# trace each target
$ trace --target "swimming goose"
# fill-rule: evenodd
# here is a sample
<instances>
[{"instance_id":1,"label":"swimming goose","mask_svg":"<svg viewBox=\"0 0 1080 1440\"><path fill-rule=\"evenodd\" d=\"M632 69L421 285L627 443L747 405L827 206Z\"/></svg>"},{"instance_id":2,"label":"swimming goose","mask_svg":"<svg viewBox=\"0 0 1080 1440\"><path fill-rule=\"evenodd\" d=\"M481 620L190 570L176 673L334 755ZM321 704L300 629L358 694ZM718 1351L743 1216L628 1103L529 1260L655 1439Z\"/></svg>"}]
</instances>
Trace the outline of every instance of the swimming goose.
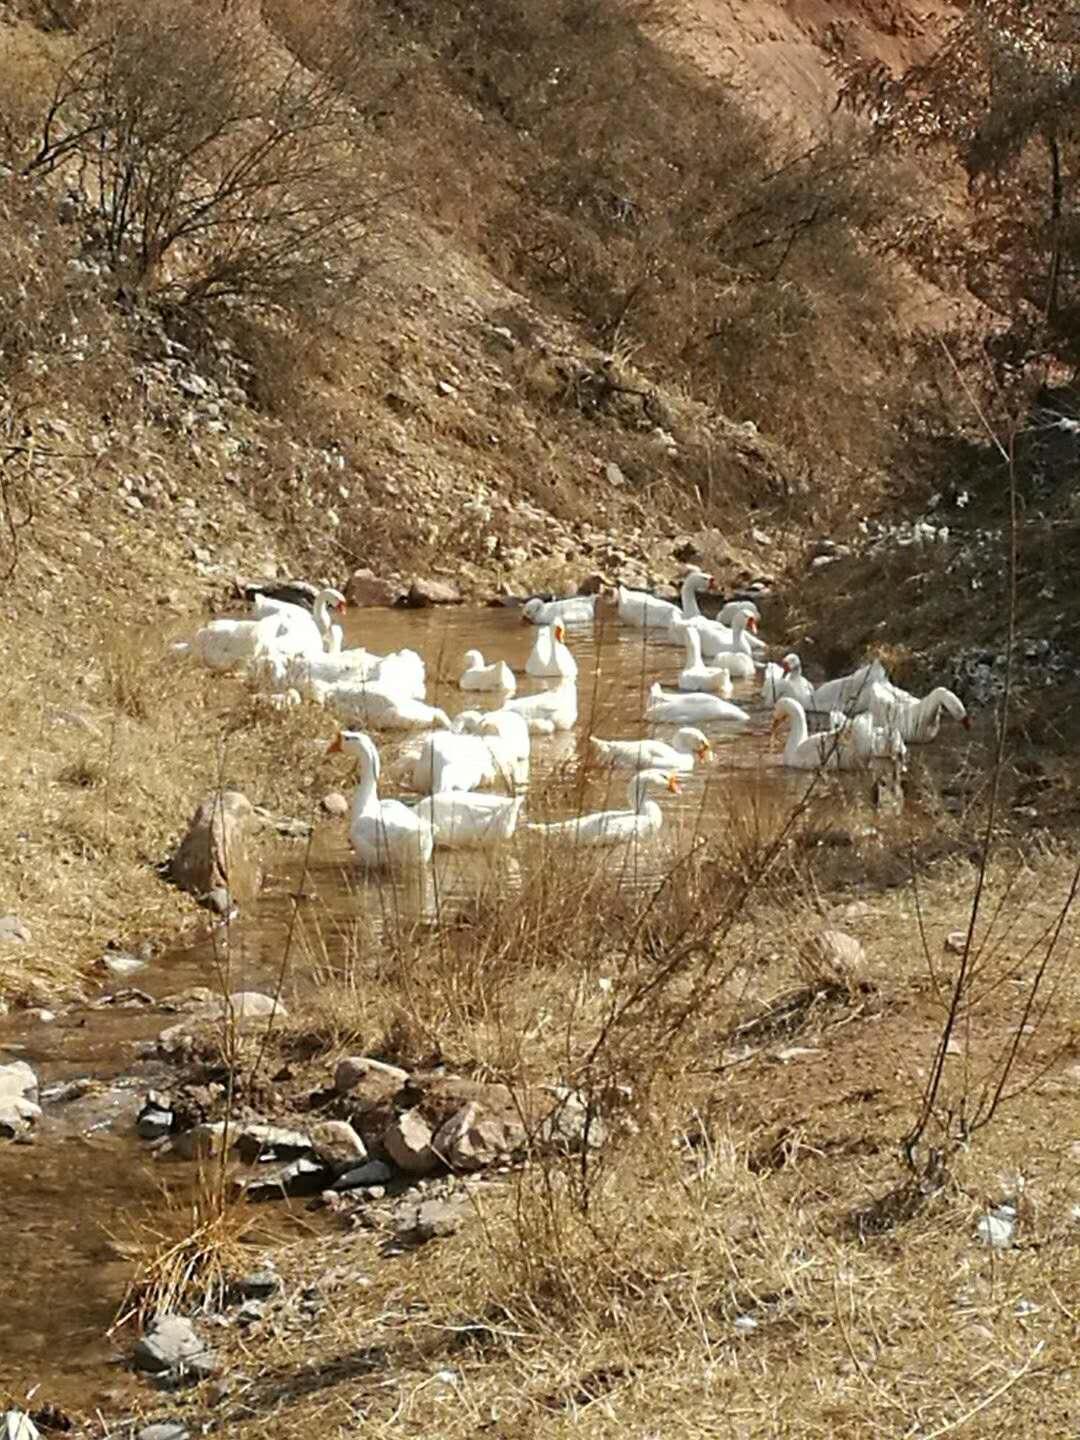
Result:
<instances>
[{"instance_id":1,"label":"swimming goose","mask_svg":"<svg viewBox=\"0 0 1080 1440\"><path fill-rule=\"evenodd\" d=\"M670 744L661 740L649 739L627 741L607 740L590 735L589 741L596 751L600 763L614 768L636 770L658 768L667 771L687 772L693 769L695 761L705 762L712 754L712 744L700 729L682 726L675 734Z\"/></svg>"},{"instance_id":2,"label":"swimming goose","mask_svg":"<svg viewBox=\"0 0 1080 1440\"><path fill-rule=\"evenodd\" d=\"M465 667L459 679L459 688L465 691L498 691L511 696L516 690L516 680L509 666L502 660L487 664L480 650L473 649L466 652L463 658Z\"/></svg>"},{"instance_id":3,"label":"swimming goose","mask_svg":"<svg viewBox=\"0 0 1080 1440\"><path fill-rule=\"evenodd\" d=\"M786 767L804 769L853 769L864 763L856 753L847 732L840 728L809 735L804 707L792 697L783 697L775 704L772 731L776 731L786 718L790 723L790 730L780 762Z\"/></svg>"},{"instance_id":4,"label":"swimming goose","mask_svg":"<svg viewBox=\"0 0 1080 1440\"><path fill-rule=\"evenodd\" d=\"M632 776L628 786L629 810L597 812L578 816L564 821L527 824L526 831L549 839L590 846L609 846L648 839L656 835L662 827L663 817L659 804L649 796L651 790L662 789L677 795L680 790L678 776L673 772L666 773L658 769L645 769Z\"/></svg>"},{"instance_id":5,"label":"swimming goose","mask_svg":"<svg viewBox=\"0 0 1080 1440\"><path fill-rule=\"evenodd\" d=\"M700 632L687 622L676 622L671 630L683 638L686 649L685 664L678 677L679 690L690 692L699 691L717 694L724 698L729 698L733 692L730 669L723 665L711 666L703 662Z\"/></svg>"},{"instance_id":6,"label":"swimming goose","mask_svg":"<svg viewBox=\"0 0 1080 1440\"><path fill-rule=\"evenodd\" d=\"M553 626L541 626L537 631L534 643L526 662L526 673L535 678L576 679L578 671L577 664L565 643L565 628L559 620Z\"/></svg>"},{"instance_id":7,"label":"swimming goose","mask_svg":"<svg viewBox=\"0 0 1080 1440\"><path fill-rule=\"evenodd\" d=\"M906 742L919 744L928 743L937 737L943 713L958 721L965 729L971 729L971 718L959 697L945 687L937 687L921 700L894 687L876 682L870 688L870 711L875 723L896 729Z\"/></svg>"},{"instance_id":8,"label":"swimming goose","mask_svg":"<svg viewBox=\"0 0 1080 1440\"><path fill-rule=\"evenodd\" d=\"M738 706L714 694L665 692L657 681L650 689L650 699L645 712L646 718L654 723L699 724L713 721L747 723L750 719L749 714Z\"/></svg>"},{"instance_id":9,"label":"swimming goose","mask_svg":"<svg viewBox=\"0 0 1080 1440\"><path fill-rule=\"evenodd\" d=\"M328 748L326 754L345 753L355 756L359 762L360 778L353 800L349 824L350 841L360 861L370 867L425 864L430 859L435 838L432 824L397 800L380 800L377 791L380 769L378 750L368 735L354 731L340 731Z\"/></svg>"},{"instance_id":10,"label":"swimming goose","mask_svg":"<svg viewBox=\"0 0 1080 1440\"><path fill-rule=\"evenodd\" d=\"M779 665L772 662L765 665L761 694L766 703L773 704L779 699L788 696L797 700L806 709L813 709L814 687L802 674L801 660L796 653L788 653Z\"/></svg>"},{"instance_id":11,"label":"swimming goose","mask_svg":"<svg viewBox=\"0 0 1080 1440\"><path fill-rule=\"evenodd\" d=\"M827 682L815 688L813 696L813 708L820 711L843 710L851 716L869 710L871 689L876 682L888 682L888 676L879 659L875 659L850 674Z\"/></svg>"},{"instance_id":12,"label":"swimming goose","mask_svg":"<svg viewBox=\"0 0 1080 1440\"><path fill-rule=\"evenodd\" d=\"M455 791L440 791L421 800L415 808L418 816L435 827L437 847L449 848L490 847L507 842L515 834L525 796L510 797Z\"/></svg>"}]
</instances>

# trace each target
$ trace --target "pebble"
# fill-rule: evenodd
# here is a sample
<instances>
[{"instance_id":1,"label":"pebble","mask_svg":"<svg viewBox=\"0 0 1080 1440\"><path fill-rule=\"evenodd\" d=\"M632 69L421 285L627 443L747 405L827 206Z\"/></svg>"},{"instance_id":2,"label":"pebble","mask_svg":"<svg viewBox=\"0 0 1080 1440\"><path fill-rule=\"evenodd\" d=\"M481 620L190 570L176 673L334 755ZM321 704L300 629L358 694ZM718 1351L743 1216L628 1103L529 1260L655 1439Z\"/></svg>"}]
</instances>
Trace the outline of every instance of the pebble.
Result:
<instances>
[{"instance_id":1,"label":"pebble","mask_svg":"<svg viewBox=\"0 0 1080 1440\"><path fill-rule=\"evenodd\" d=\"M962 955L966 946L967 932L963 930L957 930L949 933L944 942L944 948L946 952L958 955Z\"/></svg>"},{"instance_id":2,"label":"pebble","mask_svg":"<svg viewBox=\"0 0 1080 1440\"><path fill-rule=\"evenodd\" d=\"M172 1126L173 1116L171 1111L148 1108L141 1113L136 1122L136 1130L139 1137L145 1140L155 1140L169 1134Z\"/></svg>"},{"instance_id":3,"label":"pebble","mask_svg":"<svg viewBox=\"0 0 1080 1440\"><path fill-rule=\"evenodd\" d=\"M383 1136L383 1146L392 1161L402 1170L411 1175L426 1175L438 1168L440 1161L432 1146L433 1133L431 1128L418 1110L412 1109L399 1114L388 1126Z\"/></svg>"},{"instance_id":4,"label":"pebble","mask_svg":"<svg viewBox=\"0 0 1080 1440\"><path fill-rule=\"evenodd\" d=\"M179 1421L160 1421L146 1426L137 1432L136 1440L189 1440L189 1430Z\"/></svg>"},{"instance_id":5,"label":"pebble","mask_svg":"<svg viewBox=\"0 0 1080 1440\"><path fill-rule=\"evenodd\" d=\"M304 1196L316 1194L325 1189L331 1174L326 1167L311 1159L300 1157L271 1176L256 1178L240 1185L244 1196L251 1201L278 1199L287 1196Z\"/></svg>"},{"instance_id":6,"label":"pebble","mask_svg":"<svg viewBox=\"0 0 1080 1440\"><path fill-rule=\"evenodd\" d=\"M11 914L0 917L0 942L25 943L30 943L32 939L31 932L17 916Z\"/></svg>"},{"instance_id":7,"label":"pebble","mask_svg":"<svg viewBox=\"0 0 1080 1440\"><path fill-rule=\"evenodd\" d=\"M346 797L339 792L329 792L321 801L322 808L329 815L336 817L345 817L349 812L349 803Z\"/></svg>"},{"instance_id":8,"label":"pebble","mask_svg":"<svg viewBox=\"0 0 1080 1440\"><path fill-rule=\"evenodd\" d=\"M102 963L105 969L118 976L127 976L145 968L147 962L134 955L125 953L108 953L102 957Z\"/></svg>"},{"instance_id":9,"label":"pebble","mask_svg":"<svg viewBox=\"0 0 1080 1440\"><path fill-rule=\"evenodd\" d=\"M267 1124L251 1124L239 1131L235 1144L242 1158L250 1164L258 1160L291 1160L307 1154L312 1150L312 1139L307 1133Z\"/></svg>"},{"instance_id":10,"label":"pebble","mask_svg":"<svg viewBox=\"0 0 1080 1440\"><path fill-rule=\"evenodd\" d=\"M338 1094L347 1094L369 1075L374 1074L403 1085L409 1078L408 1072L398 1067L366 1057L352 1056L341 1060L335 1070L334 1087Z\"/></svg>"},{"instance_id":11,"label":"pebble","mask_svg":"<svg viewBox=\"0 0 1080 1440\"><path fill-rule=\"evenodd\" d=\"M211 1375L218 1367L212 1351L199 1336L190 1321L180 1316L166 1314L156 1318L136 1345L133 1354L133 1362L138 1369L157 1374L177 1371L197 1375Z\"/></svg>"},{"instance_id":12,"label":"pebble","mask_svg":"<svg viewBox=\"0 0 1080 1440\"><path fill-rule=\"evenodd\" d=\"M267 1266L261 1269L250 1272L237 1281L235 1287L236 1293L245 1299L256 1300L264 1300L274 1295L280 1289L281 1283L279 1275L273 1267Z\"/></svg>"},{"instance_id":13,"label":"pebble","mask_svg":"<svg viewBox=\"0 0 1080 1440\"><path fill-rule=\"evenodd\" d=\"M331 1188L332 1192L340 1193L356 1189L364 1189L383 1185L392 1180L395 1174L394 1169L384 1161L372 1160L365 1164L347 1171L335 1180Z\"/></svg>"},{"instance_id":14,"label":"pebble","mask_svg":"<svg viewBox=\"0 0 1080 1440\"><path fill-rule=\"evenodd\" d=\"M1016 1229L1016 1211L1011 1205L1002 1205L980 1217L976 1229L978 1237L983 1244L995 1249L1006 1249L1012 1247Z\"/></svg>"},{"instance_id":15,"label":"pebble","mask_svg":"<svg viewBox=\"0 0 1080 1440\"><path fill-rule=\"evenodd\" d=\"M189 1160L211 1158L221 1154L224 1147L225 1133L225 1123L220 1121L212 1123L202 1123L178 1134L172 1139L172 1150L182 1158Z\"/></svg>"}]
</instances>

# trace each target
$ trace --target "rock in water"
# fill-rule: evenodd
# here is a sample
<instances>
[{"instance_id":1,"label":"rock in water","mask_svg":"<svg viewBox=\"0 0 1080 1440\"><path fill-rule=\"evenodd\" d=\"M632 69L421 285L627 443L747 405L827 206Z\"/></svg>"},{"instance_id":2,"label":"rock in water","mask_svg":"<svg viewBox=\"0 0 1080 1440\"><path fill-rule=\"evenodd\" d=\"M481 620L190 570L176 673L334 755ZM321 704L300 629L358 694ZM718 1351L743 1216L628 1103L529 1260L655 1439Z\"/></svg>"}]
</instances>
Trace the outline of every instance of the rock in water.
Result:
<instances>
[{"instance_id":1,"label":"rock in water","mask_svg":"<svg viewBox=\"0 0 1080 1440\"><path fill-rule=\"evenodd\" d=\"M166 1314L155 1318L142 1338L137 1342L133 1354L133 1362L138 1369L154 1374L172 1373L205 1376L214 1373L218 1366L211 1350L199 1336L190 1321L180 1316Z\"/></svg>"},{"instance_id":2,"label":"rock in water","mask_svg":"<svg viewBox=\"0 0 1080 1440\"><path fill-rule=\"evenodd\" d=\"M346 600L349 605L359 607L388 607L394 604L400 593L399 587L375 574L370 568L360 568L353 572L345 587Z\"/></svg>"},{"instance_id":3,"label":"rock in water","mask_svg":"<svg viewBox=\"0 0 1080 1440\"><path fill-rule=\"evenodd\" d=\"M427 1175L439 1167L439 1158L432 1148L432 1130L418 1110L412 1108L398 1116L388 1125L383 1138L383 1145L392 1162L409 1175Z\"/></svg>"},{"instance_id":4,"label":"rock in water","mask_svg":"<svg viewBox=\"0 0 1080 1440\"><path fill-rule=\"evenodd\" d=\"M241 792L226 790L207 795L190 821L186 835L169 863L169 877L179 888L199 897L217 889L226 890L230 895L250 898L255 888L255 865L250 853L250 841L254 823L253 806Z\"/></svg>"},{"instance_id":5,"label":"rock in water","mask_svg":"<svg viewBox=\"0 0 1080 1440\"><path fill-rule=\"evenodd\" d=\"M429 606L447 604L460 604L462 599L460 592L452 584L431 579L415 578L411 583L406 600L408 608L423 608Z\"/></svg>"}]
</instances>

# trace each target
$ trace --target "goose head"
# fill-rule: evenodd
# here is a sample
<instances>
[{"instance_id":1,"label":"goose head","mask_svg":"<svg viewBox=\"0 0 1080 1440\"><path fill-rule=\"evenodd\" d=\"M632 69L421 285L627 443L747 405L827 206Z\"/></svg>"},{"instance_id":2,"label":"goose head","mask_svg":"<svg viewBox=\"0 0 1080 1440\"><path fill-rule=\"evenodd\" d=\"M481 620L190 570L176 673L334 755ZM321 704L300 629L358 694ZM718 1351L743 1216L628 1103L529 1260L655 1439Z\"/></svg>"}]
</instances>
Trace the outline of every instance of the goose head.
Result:
<instances>
[{"instance_id":1,"label":"goose head","mask_svg":"<svg viewBox=\"0 0 1080 1440\"><path fill-rule=\"evenodd\" d=\"M639 808L650 790L666 790L669 794L677 795L681 793L680 777L677 772L669 772L656 768L639 771L630 781L628 791L634 809Z\"/></svg>"},{"instance_id":2,"label":"goose head","mask_svg":"<svg viewBox=\"0 0 1080 1440\"><path fill-rule=\"evenodd\" d=\"M538 618L542 611L544 602L538 598L531 598L525 603L522 613L522 623L538 623Z\"/></svg>"},{"instance_id":3,"label":"goose head","mask_svg":"<svg viewBox=\"0 0 1080 1440\"><path fill-rule=\"evenodd\" d=\"M785 720L790 721L794 720L797 714L802 708L796 700L786 695L776 702L773 713L773 718L771 723L770 732L774 733L781 727Z\"/></svg>"},{"instance_id":4,"label":"goose head","mask_svg":"<svg viewBox=\"0 0 1080 1440\"><path fill-rule=\"evenodd\" d=\"M796 653L792 652L782 658L781 667L784 675L800 676L802 670L800 657Z\"/></svg>"},{"instance_id":5,"label":"goose head","mask_svg":"<svg viewBox=\"0 0 1080 1440\"><path fill-rule=\"evenodd\" d=\"M355 731L340 730L324 752L328 755L343 753L354 756L362 763L366 762L377 776L379 768L379 758L376 746L366 733Z\"/></svg>"},{"instance_id":6,"label":"goose head","mask_svg":"<svg viewBox=\"0 0 1080 1440\"><path fill-rule=\"evenodd\" d=\"M463 658L463 663L466 670L475 670L483 668L484 662L482 652L476 649L472 649L465 652Z\"/></svg>"},{"instance_id":7,"label":"goose head","mask_svg":"<svg viewBox=\"0 0 1080 1440\"><path fill-rule=\"evenodd\" d=\"M672 741L672 747L682 753L693 753L698 762L704 762L712 753L711 743L702 731L694 727L682 727L676 733Z\"/></svg>"}]
</instances>

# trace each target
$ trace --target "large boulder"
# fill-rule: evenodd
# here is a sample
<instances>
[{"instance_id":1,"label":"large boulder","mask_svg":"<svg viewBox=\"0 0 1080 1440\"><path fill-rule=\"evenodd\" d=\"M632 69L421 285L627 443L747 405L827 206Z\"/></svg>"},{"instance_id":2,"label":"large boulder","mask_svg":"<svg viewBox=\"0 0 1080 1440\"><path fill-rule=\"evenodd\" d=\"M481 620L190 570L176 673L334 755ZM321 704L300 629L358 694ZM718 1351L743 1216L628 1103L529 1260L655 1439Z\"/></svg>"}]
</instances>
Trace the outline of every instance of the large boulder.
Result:
<instances>
[{"instance_id":1,"label":"large boulder","mask_svg":"<svg viewBox=\"0 0 1080 1440\"><path fill-rule=\"evenodd\" d=\"M348 604L357 607L388 607L394 605L401 593L400 586L377 575L374 571L365 567L353 572L346 584L344 593Z\"/></svg>"},{"instance_id":2,"label":"large boulder","mask_svg":"<svg viewBox=\"0 0 1080 1440\"><path fill-rule=\"evenodd\" d=\"M0 1137L13 1138L25 1133L42 1113L37 1103L38 1093L38 1081L34 1071L22 1060L0 1066Z\"/></svg>"},{"instance_id":3,"label":"large boulder","mask_svg":"<svg viewBox=\"0 0 1080 1440\"><path fill-rule=\"evenodd\" d=\"M253 806L240 791L222 790L208 795L202 802L190 821L186 835L170 861L169 878L180 888L196 896L204 896L217 889L224 889L237 898L249 898L256 892L257 872L250 845L256 822Z\"/></svg>"},{"instance_id":4,"label":"large boulder","mask_svg":"<svg viewBox=\"0 0 1080 1440\"><path fill-rule=\"evenodd\" d=\"M462 603L462 596L458 589L450 583L429 578L413 578L405 602L409 608L420 608L436 605Z\"/></svg>"}]
</instances>

